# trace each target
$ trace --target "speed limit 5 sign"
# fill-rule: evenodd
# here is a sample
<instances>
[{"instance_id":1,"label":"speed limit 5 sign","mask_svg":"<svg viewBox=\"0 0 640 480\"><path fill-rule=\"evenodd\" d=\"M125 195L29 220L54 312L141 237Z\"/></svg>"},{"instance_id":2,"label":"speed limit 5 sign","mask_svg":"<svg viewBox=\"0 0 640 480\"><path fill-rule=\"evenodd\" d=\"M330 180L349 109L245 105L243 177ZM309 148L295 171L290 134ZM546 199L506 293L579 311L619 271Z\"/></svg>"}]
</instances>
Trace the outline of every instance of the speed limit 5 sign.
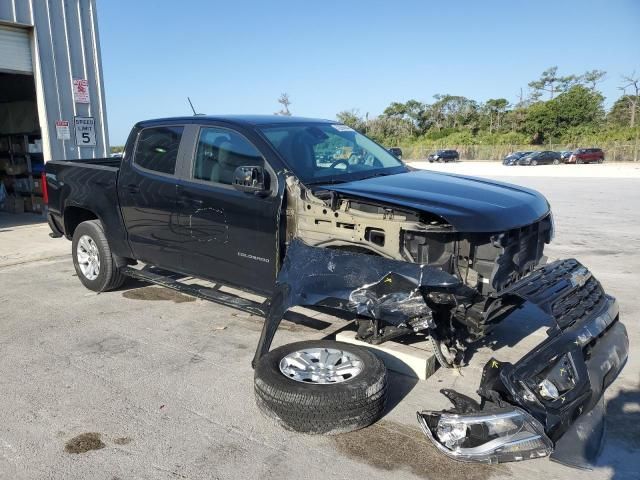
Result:
<instances>
[{"instance_id":1,"label":"speed limit 5 sign","mask_svg":"<svg viewBox=\"0 0 640 480\"><path fill-rule=\"evenodd\" d=\"M77 146L96 146L95 118L91 117L74 117L75 139Z\"/></svg>"}]
</instances>

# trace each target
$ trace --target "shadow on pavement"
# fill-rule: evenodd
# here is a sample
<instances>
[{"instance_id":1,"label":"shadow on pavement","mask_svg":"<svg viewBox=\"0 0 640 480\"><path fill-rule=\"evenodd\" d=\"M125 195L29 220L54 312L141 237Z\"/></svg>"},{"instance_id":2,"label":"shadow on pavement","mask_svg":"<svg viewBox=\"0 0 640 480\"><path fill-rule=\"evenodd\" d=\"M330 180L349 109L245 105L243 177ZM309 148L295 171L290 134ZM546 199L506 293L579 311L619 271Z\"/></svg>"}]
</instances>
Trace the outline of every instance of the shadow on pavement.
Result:
<instances>
[{"instance_id":1,"label":"shadow on pavement","mask_svg":"<svg viewBox=\"0 0 640 480\"><path fill-rule=\"evenodd\" d=\"M46 218L39 214L30 213L16 214L9 213L0 211L0 233L11 230L12 228L27 225L34 225L46 223Z\"/></svg>"},{"instance_id":2,"label":"shadow on pavement","mask_svg":"<svg viewBox=\"0 0 640 480\"><path fill-rule=\"evenodd\" d=\"M621 389L616 396L607 402L606 411L606 431L603 450L596 467L611 469L612 473L611 480L637 480L640 476L640 389Z\"/></svg>"}]
</instances>

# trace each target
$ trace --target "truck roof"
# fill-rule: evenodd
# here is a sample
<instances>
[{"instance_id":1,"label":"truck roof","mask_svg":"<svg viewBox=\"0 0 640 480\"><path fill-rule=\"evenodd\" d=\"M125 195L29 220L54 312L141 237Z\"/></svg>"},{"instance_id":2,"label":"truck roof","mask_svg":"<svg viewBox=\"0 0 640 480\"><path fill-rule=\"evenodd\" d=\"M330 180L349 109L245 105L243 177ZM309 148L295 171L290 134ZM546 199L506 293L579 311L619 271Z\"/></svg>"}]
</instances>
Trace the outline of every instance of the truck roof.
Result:
<instances>
[{"instance_id":1,"label":"truck roof","mask_svg":"<svg viewBox=\"0 0 640 480\"><path fill-rule=\"evenodd\" d=\"M174 123L188 123L212 121L226 122L231 124L250 125L254 126L263 125L306 123L340 123L334 120L318 119L292 116L270 115L197 115L193 116L170 117L140 121L136 125L140 127L145 127L159 124Z\"/></svg>"}]
</instances>

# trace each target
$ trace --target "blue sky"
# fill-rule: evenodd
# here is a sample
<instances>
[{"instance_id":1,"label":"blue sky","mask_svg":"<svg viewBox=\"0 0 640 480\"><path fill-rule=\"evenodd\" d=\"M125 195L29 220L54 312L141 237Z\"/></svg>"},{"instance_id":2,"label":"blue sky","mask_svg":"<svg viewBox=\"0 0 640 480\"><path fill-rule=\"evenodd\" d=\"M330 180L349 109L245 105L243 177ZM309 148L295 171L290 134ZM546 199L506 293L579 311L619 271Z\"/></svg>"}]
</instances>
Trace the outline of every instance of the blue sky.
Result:
<instances>
[{"instance_id":1,"label":"blue sky","mask_svg":"<svg viewBox=\"0 0 640 480\"><path fill-rule=\"evenodd\" d=\"M131 126L138 120L157 117L191 114L185 97L190 96L200 112L211 114L238 113L273 113L279 109L276 99L283 91L290 94L293 114L334 119L338 111L355 108L377 116L391 101L420 100L429 102L436 93L460 94L480 101L501 96L515 102L520 90L549 66L557 65L561 74L578 73L597 68L609 72L601 87L609 105L619 94L620 74L640 73L640 2L636 0L522 0L416 1L338 0L308 1L252 0L219 1L215 0L97 0L111 145L123 144Z\"/></svg>"}]
</instances>

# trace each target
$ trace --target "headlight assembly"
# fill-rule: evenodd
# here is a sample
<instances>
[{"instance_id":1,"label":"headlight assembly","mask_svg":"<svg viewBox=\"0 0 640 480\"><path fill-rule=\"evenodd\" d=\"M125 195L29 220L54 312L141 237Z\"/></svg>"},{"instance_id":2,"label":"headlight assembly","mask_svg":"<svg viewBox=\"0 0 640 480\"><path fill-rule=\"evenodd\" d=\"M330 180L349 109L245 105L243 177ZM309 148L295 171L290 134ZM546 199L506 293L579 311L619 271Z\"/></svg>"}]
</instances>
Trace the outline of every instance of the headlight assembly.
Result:
<instances>
[{"instance_id":1,"label":"headlight assembly","mask_svg":"<svg viewBox=\"0 0 640 480\"><path fill-rule=\"evenodd\" d=\"M418 420L424 432L441 451L452 458L463 461L472 461L488 463L499 463L548 456L553 450L553 444L545 434L542 425L530 415L521 409L514 407L487 412L480 412L468 414L460 414L441 412L417 412Z\"/></svg>"},{"instance_id":2,"label":"headlight assembly","mask_svg":"<svg viewBox=\"0 0 640 480\"><path fill-rule=\"evenodd\" d=\"M576 370L571 355L567 353L561 356L548 368L544 370L537 376L535 381L537 385L536 390L542 399L553 402L574 388L577 382L577 377Z\"/></svg>"}]
</instances>

